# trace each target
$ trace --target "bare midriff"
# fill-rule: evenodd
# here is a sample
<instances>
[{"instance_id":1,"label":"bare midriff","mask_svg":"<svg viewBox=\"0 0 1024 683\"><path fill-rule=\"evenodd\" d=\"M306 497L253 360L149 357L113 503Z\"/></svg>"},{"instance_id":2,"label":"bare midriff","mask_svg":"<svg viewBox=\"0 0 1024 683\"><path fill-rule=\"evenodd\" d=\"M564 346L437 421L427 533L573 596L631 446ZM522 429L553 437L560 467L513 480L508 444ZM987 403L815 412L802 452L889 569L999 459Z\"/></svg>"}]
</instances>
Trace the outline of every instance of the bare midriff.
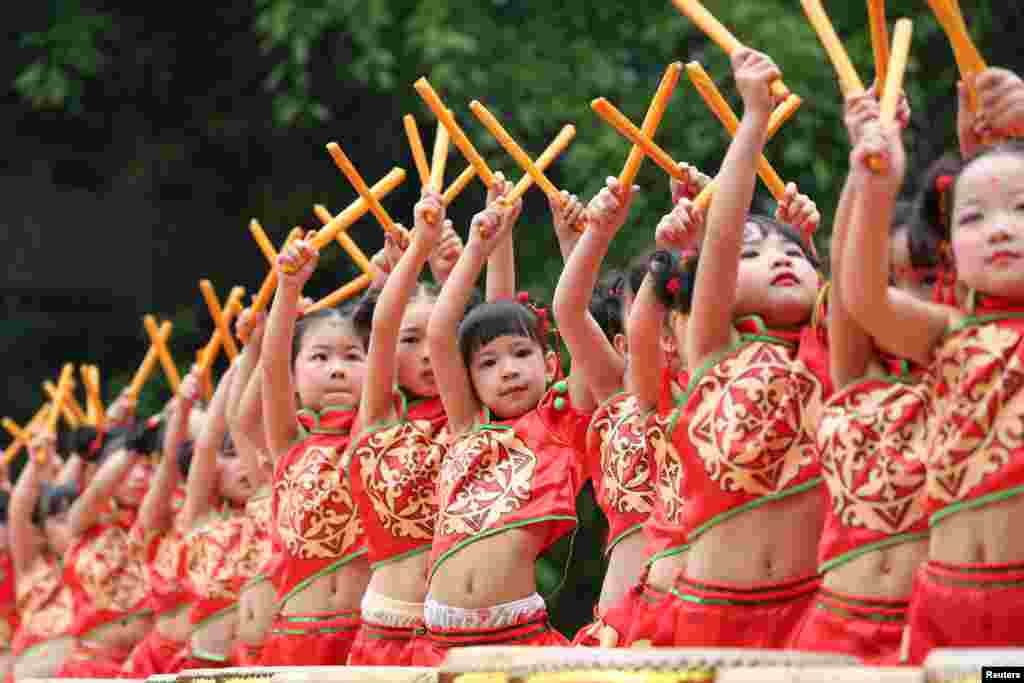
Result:
<instances>
[{"instance_id":1,"label":"bare midriff","mask_svg":"<svg viewBox=\"0 0 1024 683\"><path fill-rule=\"evenodd\" d=\"M282 615L303 615L347 611L359 611L362 598L369 583L371 572L368 561L364 555L356 558L332 572L318 577L300 590L287 598L280 611Z\"/></svg>"},{"instance_id":2,"label":"bare midriff","mask_svg":"<svg viewBox=\"0 0 1024 683\"><path fill-rule=\"evenodd\" d=\"M536 593L535 561L540 552L542 540L527 529L511 529L471 543L443 561L434 574L430 584L429 594L432 600L451 607L470 609L489 607L524 598Z\"/></svg>"},{"instance_id":3,"label":"bare midriff","mask_svg":"<svg viewBox=\"0 0 1024 683\"><path fill-rule=\"evenodd\" d=\"M938 521L930 530L929 559L953 565L1020 563L1024 562L1024 534L1020 533L1019 525L1024 517L1024 495L1017 495L1010 498L993 502L982 507L971 509L969 504Z\"/></svg>"}]
</instances>

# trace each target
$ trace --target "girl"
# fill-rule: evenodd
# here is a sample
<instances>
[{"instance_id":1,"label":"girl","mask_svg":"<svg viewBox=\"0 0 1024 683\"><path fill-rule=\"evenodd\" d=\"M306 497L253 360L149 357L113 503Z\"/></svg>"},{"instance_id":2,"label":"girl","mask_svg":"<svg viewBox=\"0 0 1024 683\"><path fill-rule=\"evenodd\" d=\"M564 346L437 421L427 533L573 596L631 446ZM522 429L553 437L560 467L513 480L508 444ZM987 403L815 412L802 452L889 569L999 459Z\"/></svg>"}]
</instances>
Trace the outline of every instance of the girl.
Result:
<instances>
[{"instance_id":1,"label":"girl","mask_svg":"<svg viewBox=\"0 0 1024 683\"><path fill-rule=\"evenodd\" d=\"M513 216L519 209L500 200L473 218L469 240L433 311L427 330L429 351L452 437L440 474L438 515L431 556L431 572L425 612L428 645L417 653L419 665L437 666L448 648L480 643L514 642L518 645L566 644L565 638L550 628L543 599L536 592L534 565L537 556L576 524L575 498L582 485L580 455L586 420L566 401L564 385L548 393L547 385L555 376L558 358L546 348L546 320L519 301L494 301L479 305L462 318L474 284L485 261L509 235Z\"/></svg>"},{"instance_id":2,"label":"girl","mask_svg":"<svg viewBox=\"0 0 1024 683\"><path fill-rule=\"evenodd\" d=\"M299 318L299 294L316 267L316 254L305 240L297 240L279 256L277 290L266 325L261 358L263 416L268 450L274 462L273 499L275 541L282 555L273 576L279 612L260 656L264 665L324 665L345 663L358 625L358 608L369 578L365 531L353 501L350 481L342 457L349 444L365 374L365 343L354 330L350 312L332 308Z\"/></svg>"},{"instance_id":3,"label":"girl","mask_svg":"<svg viewBox=\"0 0 1024 683\"><path fill-rule=\"evenodd\" d=\"M672 592L677 597L674 644L781 648L816 590L815 553L824 512L813 439L821 406L829 392L826 366L815 332L807 326L817 296L818 276L801 237L785 224L748 214L754 188L756 166L764 144L768 119L773 108L769 84L782 75L767 56L743 48L731 56L737 85L745 103L743 118L721 168L694 279L691 314L686 337L687 366L691 369L689 387L665 426L686 476L682 478L683 522L689 547L685 570ZM788 217L804 235L817 223L817 212L805 205ZM791 185L786 194L795 199L796 189Z\"/></svg>"},{"instance_id":4,"label":"girl","mask_svg":"<svg viewBox=\"0 0 1024 683\"><path fill-rule=\"evenodd\" d=\"M152 622L152 613L148 606L142 565L135 552L129 534L149 485L153 469L151 458L158 449L158 419L136 424L123 446L111 452L70 510L69 521L73 541L64 570L64 582L70 587L74 608L71 632L76 640L74 649L62 666L59 675L63 677L103 677L118 676L133 647L146 636Z\"/></svg>"},{"instance_id":5,"label":"girl","mask_svg":"<svg viewBox=\"0 0 1024 683\"><path fill-rule=\"evenodd\" d=\"M847 300L860 295L858 290L849 295L843 273L855 251L847 236L851 209L862 181L855 173L846 184L837 212L831 250L833 283L830 291L829 338L831 379L837 391L824 406L818 437L820 460L831 500L819 549L819 571L825 576L814 605L793 635L792 648L853 654L871 665L897 662L914 572L927 553L927 520L924 508L925 464L932 403L920 371L902 360L876 351L872 339L850 317ZM913 261L935 260L920 252L926 234L907 208L893 217L895 226L889 252L894 256L889 278L903 291L927 302L932 292ZM871 93L847 102L847 122L852 141L859 140L864 123L878 117L878 104Z\"/></svg>"},{"instance_id":6,"label":"girl","mask_svg":"<svg viewBox=\"0 0 1024 683\"><path fill-rule=\"evenodd\" d=\"M140 508L138 518L131 532L133 541L142 554L146 581L147 604L154 616L155 623L147 636L134 649L122 668L122 676L142 678L157 674L171 673L169 666L177 653L186 645L192 629L189 620L189 594L178 579L178 559L185 531L181 509L184 503L183 481L187 478L192 455L193 441L188 437L190 415L197 415L199 411L182 409L182 402L195 399L194 378L187 377L178 393L163 410L167 418L162 447L162 457L151 485Z\"/></svg>"},{"instance_id":7,"label":"girl","mask_svg":"<svg viewBox=\"0 0 1024 683\"><path fill-rule=\"evenodd\" d=\"M916 575L908 616L910 661L920 662L932 647L1018 645L1021 641L1017 622L1019 585L1024 581L1024 543L1012 529L1024 510L1019 466L1022 383L1018 380L1024 357L1024 327L1020 313L1024 296L1024 222L1020 218L1020 198L1024 192L1024 151L1018 143L993 148L966 162L947 187L926 189L943 209L958 280L967 291L957 307L923 302L887 286L888 250L886 230L875 227L889 225L893 204L902 180L905 162L898 129L874 126L855 149L850 162L862 187L854 208L850 244L857 244L855 266L843 270L843 288L857 286L860 296L847 301L851 315L887 351L931 367L936 416L927 463L926 510L930 515L929 561ZM882 158L888 170L875 174L865 168L868 158Z\"/></svg>"},{"instance_id":8,"label":"girl","mask_svg":"<svg viewBox=\"0 0 1024 683\"><path fill-rule=\"evenodd\" d=\"M358 306L354 321L363 330L371 317L365 381L359 409L360 423L365 426L350 451L349 478L366 531L372 575L361 605L362 623L349 657L349 664L407 666L413 662L414 634L423 625L423 610L429 554L437 511L436 481L444 450L436 438L447 421L439 397L426 341L427 324L436 298L435 291L416 281L449 222L444 219L444 206L439 195L426 187L414 210L415 226L411 239L377 297L371 293Z\"/></svg>"},{"instance_id":9,"label":"girl","mask_svg":"<svg viewBox=\"0 0 1024 683\"><path fill-rule=\"evenodd\" d=\"M9 515L8 515L10 495L8 490L0 488L0 675L5 675L11 663L10 650L12 639L17 628L18 612L16 602L16 592L14 567L10 547L10 538L8 530ZM6 468L0 468L0 475L6 479Z\"/></svg>"},{"instance_id":10,"label":"girl","mask_svg":"<svg viewBox=\"0 0 1024 683\"><path fill-rule=\"evenodd\" d=\"M251 577L242 561L241 537L245 522L245 505L255 490L252 475L241 458L237 457L226 434L226 405L237 368L233 364L218 383L190 465L181 525L188 530L181 544L178 571L181 583L188 592L191 633L188 645L180 651L169 667L173 672L188 668L220 668L229 665L237 634L239 592L242 586ZM200 381L194 368L182 383L182 392L178 409L190 413L198 398Z\"/></svg>"},{"instance_id":11,"label":"girl","mask_svg":"<svg viewBox=\"0 0 1024 683\"><path fill-rule=\"evenodd\" d=\"M44 473L56 460L53 437L43 434L33 440L28 461L21 473L10 501L9 520L12 558L16 577L17 603L20 621L12 643L11 653L13 660L11 671L14 679L52 677L57 673L74 644L69 632L72 625L72 601L70 588L62 580L62 557L70 545L67 512L75 498L75 491L68 486L48 487L43 482Z\"/></svg>"}]
</instances>

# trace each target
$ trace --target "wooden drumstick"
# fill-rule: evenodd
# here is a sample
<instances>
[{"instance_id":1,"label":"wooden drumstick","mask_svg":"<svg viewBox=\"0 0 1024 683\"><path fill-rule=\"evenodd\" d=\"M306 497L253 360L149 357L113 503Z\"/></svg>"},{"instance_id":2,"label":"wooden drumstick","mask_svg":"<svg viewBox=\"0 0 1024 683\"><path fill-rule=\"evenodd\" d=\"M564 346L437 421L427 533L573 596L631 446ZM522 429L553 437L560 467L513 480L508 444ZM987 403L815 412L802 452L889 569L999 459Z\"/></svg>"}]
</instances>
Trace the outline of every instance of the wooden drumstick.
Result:
<instances>
[{"instance_id":1,"label":"wooden drumstick","mask_svg":"<svg viewBox=\"0 0 1024 683\"><path fill-rule=\"evenodd\" d=\"M364 273L335 291L305 309L301 314L306 315L327 308L333 307L339 303L346 300L366 288L372 283L373 279L372 275Z\"/></svg>"},{"instance_id":2,"label":"wooden drumstick","mask_svg":"<svg viewBox=\"0 0 1024 683\"><path fill-rule=\"evenodd\" d=\"M276 256L275 252L273 262L257 294L253 299L252 308L253 312L258 312L264 310L268 304L272 296L277 283ZM302 236L303 232L301 228L295 228L290 233L284 245L285 246L298 239ZM247 339L248 333L246 331L239 337L243 342Z\"/></svg>"},{"instance_id":3,"label":"wooden drumstick","mask_svg":"<svg viewBox=\"0 0 1024 683\"><path fill-rule=\"evenodd\" d=\"M56 434L57 421L61 413L61 408L71 390L71 385L74 368L72 364L68 363L63 366L57 387L57 391L52 403L52 408L48 415L45 428L47 433L52 434Z\"/></svg>"},{"instance_id":4,"label":"wooden drumstick","mask_svg":"<svg viewBox=\"0 0 1024 683\"><path fill-rule=\"evenodd\" d=\"M447 130L452 141L470 164L474 166L480 179L488 189L492 187L495 181L494 174L472 144L451 113L445 106L436 92L424 76L414 83L414 87L424 101Z\"/></svg>"},{"instance_id":5,"label":"wooden drumstick","mask_svg":"<svg viewBox=\"0 0 1024 683\"><path fill-rule=\"evenodd\" d=\"M332 142L327 144L327 149L335 163L348 179L362 199L367 202L369 209L374 215L386 233L397 240L402 238L390 216L373 194L354 166L351 161L337 143Z\"/></svg>"},{"instance_id":6,"label":"wooden drumstick","mask_svg":"<svg viewBox=\"0 0 1024 683\"><path fill-rule=\"evenodd\" d=\"M233 320L242 309L245 292L245 287L236 286L230 291L221 316L224 325L230 338L230 327ZM199 350L202 355L201 365L203 372L209 372L216 360L220 350L223 346L224 333L218 324L207 345Z\"/></svg>"},{"instance_id":7,"label":"wooden drumstick","mask_svg":"<svg viewBox=\"0 0 1024 683\"><path fill-rule=\"evenodd\" d=\"M177 394L180 384L180 377L176 366L166 346L165 342L161 339L155 318L151 315L147 314L144 318L144 326L151 340L152 345L156 348L158 358L163 368L166 377L171 387L172 393Z\"/></svg>"},{"instance_id":8,"label":"wooden drumstick","mask_svg":"<svg viewBox=\"0 0 1024 683\"><path fill-rule=\"evenodd\" d=\"M847 52L835 31L833 25L819 0L801 0L804 11L817 34L830 59L838 77L840 88L845 98L849 98L859 95L866 90Z\"/></svg>"},{"instance_id":9,"label":"wooden drumstick","mask_svg":"<svg viewBox=\"0 0 1024 683\"><path fill-rule=\"evenodd\" d=\"M87 401L87 416L86 423L100 429L104 418L99 380L99 374L98 367L93 365L84 365L80 367L80 373L86 389Z\"/></svg>"},{"instance_id":10,"label":"wooden drumstick","mask_svg":"<svg viewBox=\"0 0 1024 683\"><path fill-rule=\"evenodd\" d=\"M47 419L51 407L49 403L45 403L36 413L31 419L24 429L19 429L20 437L16 437L14 441L6 447L0 460L0 463L5 466L20 452L21 448L28 446L33 434ZM17 424L10 420L10 424L17 428Z\"/></svg>"},{"instance_id":11,"label":"wooden drumstick","mask_svg":"<svg viewBox=\"0 0 1024 683\"><path fill-rule=\"evenodd\" d=\"M476 175L478 170L470 164L451 184L445 191L442 198L445 206L450 205L468 185Z\"/></svg>"},{"instance_id":12,"label":"wooden drumstick","mask_svg":"<svg viewBox=\"0 0 1024 683\"><path fill-rule=\"evenodd\" d=\"M884 88L885 94L880 103L880 114L879 121L882 126L890 126L895 123L897 108L902 89L912 36L912 22L908 19L901 19L896 22L890 59L887 71L887 78ZM868 161L869 168L876 172L884 172L887 167L885 161L878 157L871 157Z\"/></svg>"},{"instance_id":13,"label":"wooden drumstick","mask_svg":"<svg viewBox=\"0 0 1024 683\"><path fill-rule=\"evenodd\" d=\"M312 248L319 251L335 240L337 235L349 227L370 210L370 206L364 197L360 197L334 218L330 223L319 230L311 241ZM370 195L378 201L387 195L405 181L406 173L404 169L396 167L369 189Z\"/></svg>"},{"instance_id":14,"label":"wooden drumstick","mask_svg":"<svg viewBox=\"0 0 1024 683\"><path fill-rule=\"evenodd\" d=\"M370 261L351 237L346 232L342 232L337 235L337 240L363 273L373 273L373 267ZM328 209L322 205L314 205L314 212L318 219L325 225L329 223L333 217Z\"/></svg>"},{"instance_id":15,"label":"wooden drumstick","mask_svg":"<svg viewBox=\"0 0 1024 683\"><path fill-rule=\"evenodd\" d=\"M743 46L711 13L706 10L698 0L672 0L676 7L683 13L730 56ZM788 88L780 79L771 84L771 90L774 95L780 98L786 98L791 94Z\"/></svg>"},{"instance_id":16,"label":"wooden drumstick","mask_svg":"<svg viewBox=\"0 0 1024 683\"><path fill-rule=\"evenodd\" d=\"M576 134L576 130L573 125L567 124L561 130L554 140L534 162L534 167L542 173L553 163L568 146ZM528 173L524 173L524 175L516 184L506 197L506 201L514 202L523 196L528 189L534 185L534 178Z\"/></svg>"},{"instance_id":17,"label":"wooden drumstick","mask_svg":"<svg viewBox=\"0 0 1024 683\"><path fill-rule=\"evenodd\" d=\"M641 137L652 141L678 81L683 65L679 62L673 62L668 66L645 116L641 128ZM643 150L639 143L635 143L630 151L619 177L619 185L623 188L632 188L636 176L645 155Z\"/></svg>"},{"instance_id":18,"label":"wooden drumstick","mask_svg":"<svg viewBox=\"0 0 1024 683\"><path fill-rule=\"evenodd\" d=\"M648 156L661 168L672 177L682 182L687 182L689 178L688 174L678 166L677 162L655 143L643 134L642 130L638 128L619 110L604 97L592 100L591 109L610 125L621 135L634 144L634 148Z\"/></svg>"},{"instance_id":19,"label":"wooden drumstick","mask_svg":"<svg viewBox=\"0 0 1024 683\"><path fill-rule=\"evenodd\" d=\"M977 92L973 85L974 78L988 67L980 52L971 38L958 3L951 0L928 0L928 3L947 36L953 50L960 74L968 89L969 100L972 111L977 111L978 107Z\"/></svg>"},{"instance_id":20,"label":"wooden drumstick","mask_svg":"<svg viewBox=\"0 0 1024 683\"><path fill-rule=\"evenodd\" d=\"M882 98L884 94L884 84L886 80L888 63L890 58L888 28L886 16L885 0L867 0L873 51L876 71L875 76L877 86L880 90L877 97Z\"/></svg>"},{"instance_id":21,"label":"wooden drumstick","mask_svg":"<svg viewBox=\"0 0 1024 683\"><path fill-rule=\"evenodd\" d=\"M69 392L60 407L63 418L72 429L78 428L82 423L86 421L86 414L73 394ZM49 399L55 400L57 395L57 387L51 381L45 380L42 385L44 392ZM75 386L72 379L71 392Z\"/></svg>"},{"instance_id":22,"label":"wooden drumstick","mask_svg":"<svg viewBox=\"0 0 1024 683\"><path fill-rule=\"evenodd\" d=\"M151 343L150 347L144 359L137 370L128 388L126 393L136 400L142 388L155 367L159 354L156 346ZM169 338L174 325L170 321L164 321L161 325L159 331L159 337L165 343Z\"/></svg>"},{"instance_id":23,"label":"wooden drumstick","mask_svg":"<svg viewBox=\"0 0 1024 683\"><path fill-rule=\"evenodd\" d=\"M422 142L415 119L412 115L407 114L403 118L403 122L410 147L417 170L419 174L422 186L426 186L430 181L430 171Z\"/></svg>"},{"instance_id":24,"label":"wooden drumstick","mask_svg":"<svg viewBox=\"0 0 1024 683\"><path fill-rule=\"evenodd\" d=\"M207 279L202 279L199 284L200 289L216 327L220 341L230 361L234 361L238 354L238 349L230 330L229 325L222 310L211 282ZM239 299L244 295L243 291Z\"/></svg>"},{"instance_id":25,"label":"wooden drumstick","mask_svg":"<svg viewBox=\"0 0 1024 683\"><path fill-rule=\"evenodd\" d=\"M444 178L450 143L450 138L447 130L442 123L438 122L433 152L430 169L430 186L436 192L441 193L444 188Z\"/></svg>"}]
</instances>

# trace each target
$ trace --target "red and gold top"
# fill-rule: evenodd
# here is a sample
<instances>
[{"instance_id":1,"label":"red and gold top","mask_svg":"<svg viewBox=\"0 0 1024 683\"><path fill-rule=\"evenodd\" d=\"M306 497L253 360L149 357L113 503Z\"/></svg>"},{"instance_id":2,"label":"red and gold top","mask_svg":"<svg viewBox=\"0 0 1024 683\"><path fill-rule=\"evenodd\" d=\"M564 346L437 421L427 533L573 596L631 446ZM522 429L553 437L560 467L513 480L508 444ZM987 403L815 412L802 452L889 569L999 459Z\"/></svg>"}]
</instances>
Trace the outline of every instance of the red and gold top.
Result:
<instances>
[{"instance_id":1,"label":"red and gold top","mask_svg":"<svg viewBox=\"0 0 1024 683\"><path fill-rule=\"evenodd\" d=\"M249 581L267 579L264 573L273 560L274 549L271 536L272 530L272 489L268 486L251 496L246 505L240 544L239 573Z\"/></svg>"},{"instance_id":2,"label":"red and gold top","mask_svg":"<svg viewBox=\"0 0 1024 683\"><path fill-rule=\"evenodd\" d=\"M850 384L834 394L824 406L818 433L818 452L831 503L827 510L823 534L819 546L819 571L824 573L864 554L887 547L926 538L928 533L924 499L929 432L933 422L933 407L929 388L919 372L911 372L908 366L885 359L891 374L864 378Z\"/></svg>"},{"instance_id":3,"label":"red and gold top","mask_svg":"<svg viewBox=\"0 0 1024 683\"><path fill-rule=\"evenodd\" d=\"M752 316L735 322L740 339L702 367L693 371L686 394L670 418L667 432L681 457L686 476L681 478L683 489L678 496L684 501L684 523L690 542L719 523L760 505L814 489L822 483L821 470L815 441L823 405L830 392L826 350L816 328L810 325L796 332L769 331L759 317Z\"/></svg>"},{"instance_id":4,"label":"red and gold top","mask_svg":"<svg viewBox=\"0 0 1024 683\"><path fill-rule=\"evenodd\" d=\"M586 431L590 416L580 413L569 403L566 382L559 382L542 399L535 409L514 420L492 421L487 413L473 430L454 439L450 445L441 467L438 492L440 506L431 556L431 578L445 560L466 546L507 529L543 524L544 541L541 551L545 550L576 525L576 497L582 488Z\"/></svg>"},{"instance_id":5,"label":"red and gold top","mask_svg":"<svg viewBox=\"0 0 1024 683\"><path fill-rule=\"evenodd\" d=\"M147 606L158 616L185 606L190 599L189 594L179 578L180 572L178 564L181 556L181 546L186 532L180 512L184 501L184 493L180 487L174 491L172 502L173 514L172 526L168 531L160 532L145 529L138 521L132 528L132 539L142 551L143 555L147 596Z\"/></svg>"},{"instance_id":6,"label":"red and gold top","mask_svg":"<svg viewBox=\"0 0 1024 683\"><path fill-rule=\"evenodd\" d=\"M16 579L13 562L13 558L9 549L5 548L0 553L0 650L7 650L11 648L11 643L18 626L18 617Z\"/></svg>"},{"instance_id":7,"label":"red and gold top","mask_svg":"<svg viewBox=\"0 0 1024 683\"><path fill-rule=\"evenodd\" d=\"M447 415L444 410L443 404L439 396L433 397L409 399L402 393L401 398L407 404L406 420L417 424L422 430L427 432L432 438L443 441L447 433L446 429L448 422Z\"/></svg>"},{"instance_id":8,"label":"red and gold top","mask_svg":"<svg viewBox=\"0 0 1024 683\"><path fill-rule=\"evenodd\" d=\"M69 634L73 619L73 612L71 590L63 581L63 572L58 559L54 557L39 556L29 571L18 577L17 590L17 604L20 622L11 647L12 654L17 657L37 644Z\"/></svg>"},{"instance_id":9,"label":"red and gold top","mask_svg":"<svg viewBox=\"0 0 1024 683\"><path fill-rule=\"evenodd\" d=\"M669 420L674 406L685 391L689 381L689 373L684 371L676 375L667 369L663 371L661 394L658 411L650 417L647 423L646 446L651 456L654 468L654 483L656 493L651 513L643 526L646 540L645 553L650 564L661 558L683 553L688 549L687 536L683 515L684 509L683 491L684 465L680 455L669 436Z\"/></svg>"},{"instance_id":10,"label":"red and gold top","mask_svg":"<svg viewBox=\"0 0 1024 683\"><path fill-rule=\"evenodd\" d=\"M648 449L647 432L651 412L642 411L638 399L629 393L621 392L606 400L594 413L587 432L586 473L593 483L596 501L608 520L609 532L605 552L609 553L619 541L641 528L653 509L655 496L653 453Z\"/></svg>"},{"instance_id":11,"label":"red and gold top","mask_svg":"<svg viewBox=\"0 0 1024 683\"><path fill-rule=\"evenodd\" d=\"M438 508L436 483L446 449L433 438L444 425L437 426L428 419L414 420L402 395L398 394L399 421L365 429L354 443L349 459L349 478L361 520L365 528L371 565L400 560L429 550L432 544Z\"/></svg>"},{"instance_id":12,"label":"red and gold top","mask_svg":"<svg viewBox=\"0 0 1024 683\"><path fill-rule=\"evenodd\" d=\"M205 524L195 527L186 534L180 546L179 577L191 603L189 615L191 624L200 624L226 610L235 606L242 586L248 578L241 571L240 563L242 530L246 522L245 508L229 508L213 516Z\"/></svg>"},{"instance_id":13,"label":"red and gold top","mask_svg":"<svg viewBox=\"0 0 1024 683\"><path fill-rule=\"evenodd\" d=\"M356 415L353 409L328 408L321 415L309 410L300 411L298 417L301 427L300 438L276 465L273 484L274 542L282 553L272 577L279 602L285 601L309 579L332 572L367 552L365 532L352 493L345 456L352 434Z\"/></svg>"},{"instance_id":14,"label":"red and gold top","mask_svg":"<svg viewBox=\"0 0 1024 683\"><path fill-rule=\"evenodd\" d=\"M970 315L952 330L937 350L932 368L937 416L928 464L927 507L933 524L961 509L972 509L1024 493L1024 305L986 297L968 311Z\"/></svg>"},{"instance_id":15,"label":"red and gold top","mask_svg":"<svg viewBox=\"0 0 1024 683\"><path fill-rule=\"evenodd\" d=\"M142 559L129 534L135 520L135 510L119 507L110 517L88 529L71 547L64 569L63 581L71 588L74 608L74 620L71 630L72 635L83 636L101 626L130 615L147 612L147 592Z\"/></svg>"}]
</instances>

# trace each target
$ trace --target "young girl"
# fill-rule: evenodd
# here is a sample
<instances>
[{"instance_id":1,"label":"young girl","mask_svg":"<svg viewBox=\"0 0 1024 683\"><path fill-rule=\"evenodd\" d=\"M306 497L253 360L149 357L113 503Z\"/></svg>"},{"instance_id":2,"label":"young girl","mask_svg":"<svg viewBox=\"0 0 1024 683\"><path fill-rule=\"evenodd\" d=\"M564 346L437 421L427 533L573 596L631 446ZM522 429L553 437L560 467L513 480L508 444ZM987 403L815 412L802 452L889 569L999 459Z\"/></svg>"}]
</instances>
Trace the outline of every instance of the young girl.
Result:
<instances>
[{"instance_id":1,"label":"young girl","mask_svg":"<svg viewBox=\"0 0 1024 683\"><path fill-rule=\"evenodd\" d=\"M450 647L508 642L518 645L566 644L565 638L550 628L543 599L536 592L534 561L540 553L576 524L575 499L582 485L581 454L587 417L580 415L564 397L564 385L548 393L547 385L556 375L557 357L547 350L545 319L518 301L496 301L478 305L462 318L475 282L486 259L510 235L513 207L500 200L474 217L467 244L432 313L427 332L429 351L453 440L442 464L438 492L440 505L431 556L431 576L425 610L428 646L417 653L419 665L437 665Z\"/></svg>"},{"instance_id":2,"label":"young girl","mask_svg":"<svg viewBox=\"0 0 1024 683\"><path fill-rule=\"evenodd\" d=\"M122 676L142 678L157 674L171 673L169 666L177 653L186 645L192 629L189 620L189 594L178 578L178 560L182 541L187 529L183 524L184 516L180 513L184 503L183 481L188 477L193 442L189 437L189 418L200 411L181 409L181 402L194 400L195 391L194 380L187 377L178 394L165 406L166 425L162 445L162 457L151 485L140 508L131 536L143 559L146 583L147 603L156 621L149 633L134 649L122 668Z\"/></svg>"},{"instance_id":3,"label":"young girl","mask_svg":"<svg viewBox=\"0 0 1024 683\"><path fill-rule=\"evenodd\" d=\"M62 666L59 675L63 677L103 677L118 676L133 647L146 636L152 624L152 613L148 607L144 572L129 535L153 474L152 456L160 449L157 438L158 420L136 423L123 447L111 452L72 507L68 518L73 539L64 570L64 581L70 587L74 606L74 620L70 631L76 640L74 649Z\"/></svg>"},{"instance_id":4,"label":"young girl","mask_svg":"<svg viewBox=\"0 0 1024 683\"><path fill-rule=\"evenodd\" d=\"M927 303L888 287L888 227L894 201L902 180L905 162L898 129L878 126L868 131L851 156L855 177L862 185L853 212L850 245L857 245L855 267L843 268L843 288L857 287L859 295L846 301L851 314L884 350L931 367L930 379L935 398L936 419L927 461L926 510L930 515L929 561L917 573L908 616L910 661L920 662L932 647L1009 646L1019 644L1019 586L1024 580L1024 543L1012 529L1024 510L1019 460L1022 444L1019 428L1024 383L1019 381L1024 360L1024 267L1024 222L1020 218L1020 199L1024 192L1024 151L1018 143L993 148L966 162L948 187L925 189L943 195L934 203L943 207L958 280L967 291L958 307ZM865 168L870 158L881 158L887 170L875 174Z\"/></svg>"},{"instance_id":5,"label":"young girl","mask_svg":"<svg viewBox=\"0 0 1024 683\"><path fill-rule=\"evenodd\" d=\"M819 570L824 576L815 603L790 641L793 648L851 654L872 665L897 662L914 572L927 553L928 533L924 505L925 471L932 403L920 369L911 367L906 361L878 352L871 338L850 318L847 299L859 296L859 290L849 295L843 273L855 251L848 237L851 208L860 189L861 180L855 173L843 190L834 226L831 251L833 283L830 290L829 335L831 377L836 390L823 411L818 437L820 458L831 501L819 550ZM913 264L935 260L920 253L924 241L919 221L906 209L894 218L890 280L899 283L898 288L926 302L933 296L922 271ZM871 93L847 102L847 122L852 142L860 139L865 122L878 117L878 104Z\"/></svg>"},{"instance_id":6,"label":"young girl","mask_svg":"<svg viewBox=\"0 0 1024 683\"><path fill-rule=\"evenodd\" d=\"M737 85L745 103L743 118L718 175L719 189L711 203L694 282L691 313L686 336L687 365L691 374L688 388L666 428L681 461L683 514L689 548L685 571L673 590L677 617L674 644L781 648L806 608L817 586L815 556L824 512L813 436L823 401L829 393L826 363L816 335L807 325L817 296L818 274L800 235L786 225L748 213L754 190L756 165L764 144L772 103L769 84L782 75L768 57L744 48L732 56ZM818 219L812 206L803 206L787 218L804 234Z\"/></svg>"},{"instance_id":7,"label":"young girl","mask_svg":"<svg viewBox=\"0 0 1024 683\"><path fill-rule=\"evenodd\" d=\"M12 643L11 653L13 660L11 671L14 679L55 676L75 643L69 633L72 623L72 601L70 588L62 581L62 557L70 545L67 512L76 495L71 487L48 488L42 479L56 459L53 437L43 434L33 440L28 462L21 472L10 502L9 523L12 556L17 584L17 601L20 623Z\"/></svg>"},{"instance_id":8,"label":"young girl","mask_svg":"<svg viewBox=\"0 0 1024 683\"><path fill-rule=\"evenodd\" d=\"M357 306L355 322L364 331L371 318L365 380L359 411L362 430L350 449L348 474L366 531L372 575L361 605L362 623L348 660L351 665L412 665L416 631L422 627L429 554L437 511L436 482L444 451L437 439L447 420L439 397L426 341L427 324L436 299L435 291L416 281L449 222L444 220L444 206L439 195L426 188L415 208L415 226L411 239L376 298L372 293Z\"/></svg>"},{"instance_id":9,"label":"young girl","mask_svg":"<svg viewBox=\"0 0 1024 683\"><path fill-rule=\"evenodd\" d=\"M10 547L10 537L8 531L8 514L10 495L8 490L0 488L0 677L5 675L11 663L10 653L11 643L18 624L18 617L14 567ZM0 468L0 475L6 479L6 468Z\"/></svg>"},{"instance_id":10,"label":"young girl","mask_svg":"<svg viewBox=\"0 0 1024 683\"><path fill-rule=\"evenodd\" d=\"M274 537L282 557L272 577L280 610L260 656L264 665L325 665L345 663L358 626L359 605L370 575L364 528L357 511L342 456L349 445L365 374L365 343L355 332L349 311L329 309L299 318L299 293L316 266L316 254L304 239L292 243L278 258L278 288L267 321L261 357L263 413L267 446L275 464L273 489Z\"/></svg>"}]
</instances>

